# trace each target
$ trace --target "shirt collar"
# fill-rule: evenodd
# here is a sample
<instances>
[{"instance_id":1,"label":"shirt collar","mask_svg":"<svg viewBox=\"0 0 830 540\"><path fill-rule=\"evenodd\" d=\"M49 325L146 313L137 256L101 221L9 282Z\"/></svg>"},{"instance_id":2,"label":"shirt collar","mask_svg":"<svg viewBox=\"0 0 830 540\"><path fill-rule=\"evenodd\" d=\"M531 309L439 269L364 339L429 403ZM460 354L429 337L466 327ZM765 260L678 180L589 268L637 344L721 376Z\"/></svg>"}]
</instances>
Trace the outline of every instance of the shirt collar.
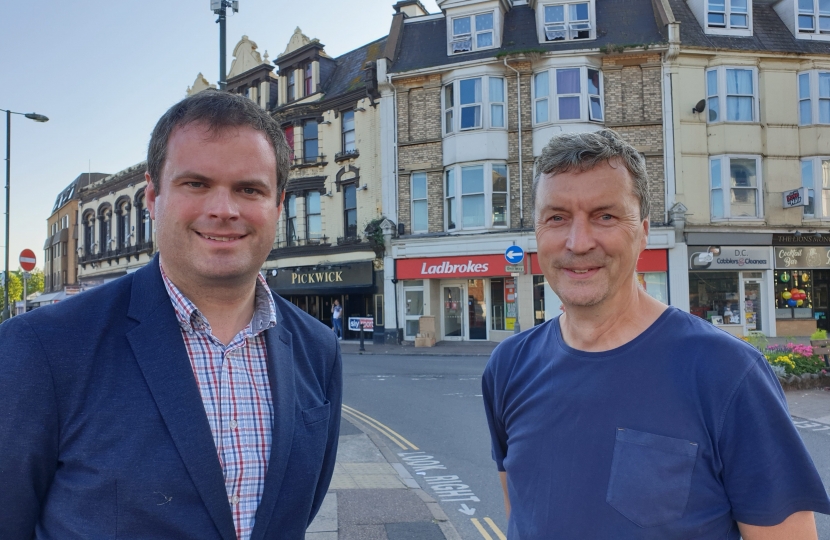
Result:
<instances>
[{"instance_id":1,"label":"shirt collar","mask_svg":"<svg viewBox=\"0 0 830 540\"><path fill-rule=\"evenodd\" d=\"M159 265L164 284L172 303L180 326L188 332L205 330L210 331L210 324L194 304L179 290L166 274L159 259ZM247 337L255 336L276 325L276 308L274 300L266 281L261 274L257 274L255 293L255 310L251 321L243 331Z\"/></svg>"}]
</instances>

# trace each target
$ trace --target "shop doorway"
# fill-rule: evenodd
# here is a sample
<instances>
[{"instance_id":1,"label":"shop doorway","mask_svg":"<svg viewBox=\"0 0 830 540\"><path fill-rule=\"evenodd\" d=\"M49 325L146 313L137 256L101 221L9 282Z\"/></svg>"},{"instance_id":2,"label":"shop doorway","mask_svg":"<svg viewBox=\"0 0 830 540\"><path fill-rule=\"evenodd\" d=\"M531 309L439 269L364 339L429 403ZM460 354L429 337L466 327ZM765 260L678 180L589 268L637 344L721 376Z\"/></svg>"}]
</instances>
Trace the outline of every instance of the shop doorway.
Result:
<instances>
[{"instance_id":1,"label":"shop doorway","mask_svg":"<svg viewBox=\"0 0 830 540\"><path fill-rule=\"evenodd\" d=\"M487 340L487 305L485 279L471 279L461 282L443 283L442 288L442 317L443 339L452 341L471 340Z\"/></svg>"},{"instance_id":2,"label":"shop doorway","mask_svg":"<svg viewBox=\"0 0 830 540\"><path fill-rule=\"evenodd\" d=\"M465 294L463 282L458 284L444 285L442 288L442 317L443 339L451 341L459 341L463 340L465 336L464 317L463 318L465 303L463 300Z\"/></svg>"},{"instance_id":3,"label":"shop doorway","mask_svg":"<svg viewBox=\"0 0 830 540\"><path fill-rule=\"evenodd\" d=\"M751 332L762 331L763 327L763 315L762 288L763 282L758 279L748 279L744 278L742 290L744 300L743 305L742 321L743 327L743 335L748 336Z\"/></svg>"}]
</instances>

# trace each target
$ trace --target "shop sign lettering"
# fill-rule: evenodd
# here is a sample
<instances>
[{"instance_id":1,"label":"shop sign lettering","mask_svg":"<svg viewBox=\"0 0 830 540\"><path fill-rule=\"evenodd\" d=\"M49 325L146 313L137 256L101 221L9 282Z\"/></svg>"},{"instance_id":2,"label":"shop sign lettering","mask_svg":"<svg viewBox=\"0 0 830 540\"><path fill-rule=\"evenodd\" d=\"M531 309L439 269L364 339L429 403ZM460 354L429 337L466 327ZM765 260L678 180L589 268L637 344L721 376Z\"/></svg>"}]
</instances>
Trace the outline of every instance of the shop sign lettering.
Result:
<instances>
[{"instance_id":1,"label":"shop sign lettering","mask_svg":"<svg viewBox=\"0 0 830 540\"><path fill-rule=\"evenodd\" d=\"M830 268L830 247L823 246L819 247L775 247L775 268Z\"/></svg>"},{"instance_id":2,"label":"shop sign lettering","mask_svg":"<svg viewBox=\"0 0 830 540\"><path fill-rule=\"evenodd\" d=\"M316 272L302 273L292 272L291 281L291 285L298 284L331 283L343 282L342 271L328 271L326 272Z\"/></svg>"},{"instance_id":3,"label":"shop sign lettering","mask_svg":"<svg viewBox=\"0 0 830 540\"><path fill-rule=\"evenodd\" d=\"M470 259L467 263L459 264L452 264L448 261L444 261L440 264L427 266L426 262L422 263L421 272L422 275L446 274L465 273L486 273L489 268L489 263L474 263Z\"/></svg>"},{"instance_id":4,"label":"shop sign lettering","mask_svg":"<svg viewBox=\"0 0 830 540\"><path fill-rule=\"evenodd\" d=\"M768 248L754 248L719 246L689 246L690 258L690 270L741 269L770 269L770 264Z\"/></svg>"}]
</instances>

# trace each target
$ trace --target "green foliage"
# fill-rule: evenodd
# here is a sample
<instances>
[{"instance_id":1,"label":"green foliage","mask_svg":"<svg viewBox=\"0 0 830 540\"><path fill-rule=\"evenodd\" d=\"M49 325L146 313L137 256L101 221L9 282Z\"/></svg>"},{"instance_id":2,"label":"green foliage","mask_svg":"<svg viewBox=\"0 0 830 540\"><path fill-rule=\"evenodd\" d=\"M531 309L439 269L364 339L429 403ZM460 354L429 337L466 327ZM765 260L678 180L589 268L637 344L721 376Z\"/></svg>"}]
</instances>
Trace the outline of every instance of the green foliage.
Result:
<instances>
[{"instance_id":1,"label":"green foliage","mask_svg":"<svg viewBox=\"0 0 830 540\"><path fill-rule=\"evenodd\" d=\"M773 345L764 347L762 351L768 362L779 372L782 367L787 375L801 375L807 373L821 373L825 368L825 364L822 358L812 353L813 349L810 345L804 345L789 343L785 345Z\"/></svg>"},{"instance_id":2,"label":"green foliage","mask_svg":"<svg viewBox=\"0 0 830 540\"><path fill-rule=\"evenodd\" d=\"M812 340L826 340L827 338L827 331L823 329L819 329L810 336L811 341Z\"/></svg>"},{"instance_id":3,"label":"green foliage","mask_svg":"<svg viewBox=\"0 0 830 540\"><path fill-rule=\"evenodd\" d=\"M9 301L11 306L14 306L14 303L22 299L23 285L21 277L15 272L10 272L9 277ZM5 280L0 280L0 312L5 308L5 292L4 288L5 284Z\"/></svg>"}]
</instances>

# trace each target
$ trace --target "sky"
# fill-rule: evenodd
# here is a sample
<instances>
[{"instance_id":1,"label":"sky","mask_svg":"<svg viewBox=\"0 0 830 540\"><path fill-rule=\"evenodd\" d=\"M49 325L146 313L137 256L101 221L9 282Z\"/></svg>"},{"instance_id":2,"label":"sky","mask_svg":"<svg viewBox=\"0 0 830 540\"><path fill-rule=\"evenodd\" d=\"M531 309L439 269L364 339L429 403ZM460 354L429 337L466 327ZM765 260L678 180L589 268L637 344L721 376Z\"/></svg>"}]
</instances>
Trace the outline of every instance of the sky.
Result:
<instances>
[{"instance_id":1,"label":"sky","mask_svg":"<svg viewBox=\"0 0 830 540\"><path fill-rule=\"evenodd\" d=\"M19 253L27 247L36 253L39 268L43 268L43 247L47 234L46 223L58 194L82 172L114 173L146 160L146 149L153 126L166 109L181 99L200 71L212 84L219 81L219 29L208 0L171 0L155 2L132 0L21 0L4 3L0 39L0 108L22 113L35 112L49 117L48 123L38 123L18 115L11 116L11 154L10 269L17 270ZM239 12L227 18L227 69L231 66L233 49L243 34L255 42L261 55L267 50L272 61L282 52L297 25L309 38L318 38L333 58L389 33L395 0L239 0ZM5 157L6 137L5 113L0 113L0 151ZM439 11L434 0L421 0L431 14ZM5 246L5 219L0 220L0 246ZM0 202L5 213L5 189L1 189ZM5 167L0 172L0 181L5 187ZM0 272L4 261L0 252Z\"/></svg>"}]
</instances>

